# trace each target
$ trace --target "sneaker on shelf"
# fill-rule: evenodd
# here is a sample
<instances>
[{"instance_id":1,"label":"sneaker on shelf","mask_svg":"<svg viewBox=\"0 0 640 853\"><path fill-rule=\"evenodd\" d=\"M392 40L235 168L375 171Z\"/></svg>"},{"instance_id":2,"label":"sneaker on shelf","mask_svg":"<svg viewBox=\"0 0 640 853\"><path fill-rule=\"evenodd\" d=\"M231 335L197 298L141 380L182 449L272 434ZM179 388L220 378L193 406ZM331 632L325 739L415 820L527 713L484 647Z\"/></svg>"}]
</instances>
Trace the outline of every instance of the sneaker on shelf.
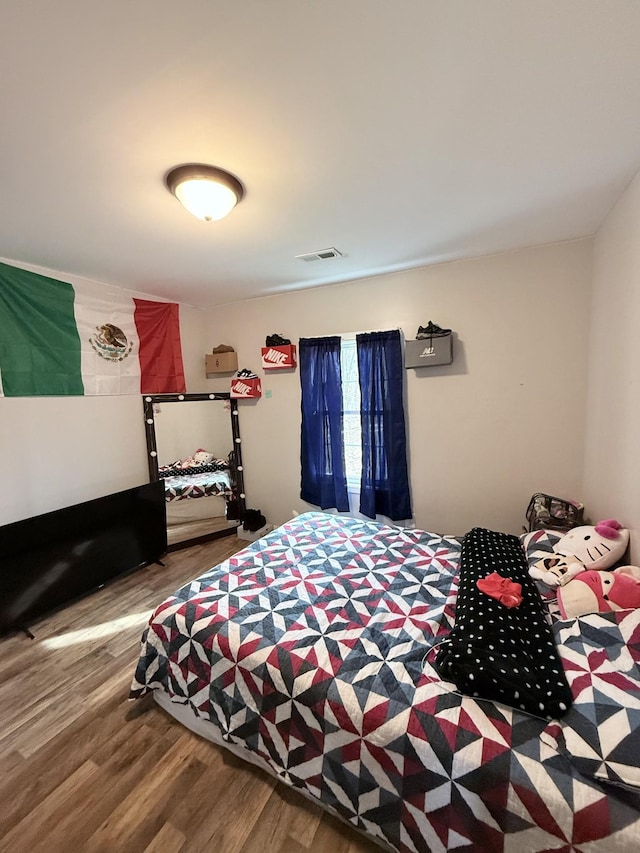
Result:
<instances>
[{"instance_id":1,"label":"sneaker on shelf","mask_svg":"<svg viewBox=\"0 0 640 853\"><path fill-rule=\"evenodd\" d=\"M212 349L212 354L220 354L229 352L233 352L235 351L233 347L225 344L221 344L216 347Z\"/></svg>"},{"instance_id":2,"label":"sneaker on shelf","mask_svg":"<svg viewBox=\"0 0 640 853\"><path fill-rule=\"evenodd\" d=\"M451 329L444 329L430 321L429 322L426 327L419 326L418 331L416 335L416 339L420 339L446 336L451 334Z\"/></svg>"},{"instance_id":3,"label":"sneaker on shelf","mask_svg":"<svg viewBox=\"0 0 640 853\"><path fill-rule=\"evenodd\" d=\"M242 369L237 372L237 378L257 378L256 374L248 369Z\"/></svg>"},{"instance_id":4,"label":"sneaker on shelf","mask_svg":"<svg viewBox=\"0 0 640 853\"><path fill-rule=\"evenodd\" d=\"M266 337L265 345L268 347L271 346L281 346L290 345L291 343L290 339L284 337L276 333Z\"/></svg>"}]
</instances>

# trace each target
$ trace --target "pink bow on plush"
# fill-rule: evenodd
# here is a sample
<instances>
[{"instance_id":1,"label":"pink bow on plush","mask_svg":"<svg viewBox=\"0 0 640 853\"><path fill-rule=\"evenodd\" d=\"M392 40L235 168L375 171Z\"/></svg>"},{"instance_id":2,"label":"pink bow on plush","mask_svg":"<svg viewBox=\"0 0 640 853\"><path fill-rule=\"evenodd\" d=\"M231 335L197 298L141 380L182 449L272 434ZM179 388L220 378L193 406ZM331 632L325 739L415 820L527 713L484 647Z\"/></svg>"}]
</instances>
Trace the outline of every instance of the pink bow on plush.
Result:
<instances>
[{"instance_id":1,"label":"pink bow on plush","mask_svg":"<svg viewBox=\"0 0 640 853\"><path fill-rule=\"evenodd\" d=\"M622 529L622 525L615 519L600 520L595 526L596 532L607 539L616 539L619 535L618 531Z\"/></svg>"},{"instance_id":2,"label":"pink bow on plush","mask_svg":"<svg viewBox=\"0 0 640 853\"><path fill-rule=\"evenodd\" d=\"M497 572L493 572L484 578L477 580L477 587L484 593L498 600L505 606L510 608L519 606L522 601L522 589L521 585L507 578L500 576Z\"/></svg>"}]
</instances>

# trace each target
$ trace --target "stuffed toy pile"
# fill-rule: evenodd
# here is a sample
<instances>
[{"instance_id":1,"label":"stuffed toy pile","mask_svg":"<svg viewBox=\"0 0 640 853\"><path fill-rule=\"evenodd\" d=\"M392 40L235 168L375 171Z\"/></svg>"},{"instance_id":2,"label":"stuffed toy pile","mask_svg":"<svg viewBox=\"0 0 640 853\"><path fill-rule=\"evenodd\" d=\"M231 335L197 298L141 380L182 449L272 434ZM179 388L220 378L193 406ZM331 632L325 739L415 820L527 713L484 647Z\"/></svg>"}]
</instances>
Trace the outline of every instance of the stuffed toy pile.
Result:
<instances>
[{"instance_id":1,"label":"stuffed toy pile","mask_svg":"<svg viewBox=\"0 0 640 853\"><path fill-rule=\"evenodd\" d=\"M200 448L195 453L193 458L196 465L208 464L208 463L212 462L215 458L214 454Z\"/></svg>"},{"instance_id":2,"label":"stuffed toy pile","mask_svg":"<svg viewBox=\"0 0 640 853\"><path fill-rule=\"evenodd\" d=\"M558 605L563 619L573 618L591 613L640 607L640 567L624 566L609 571L625 554L629 540L629 532L613 519L598 522L595 526L587 525L575 528L564 535L554 544L554 553L537 560L530 566L529 573L533 578L558 589Z\"/></svg>"},{"instance_id":3,"label":"stuffed toy pile","mask_svg":"<svg viewBox=\"0 0 640 853\"><path fill-rule=\"evenodd\" d=\"M199 448L193 455L181 460L177 460L171 467L176 467L185 469L207 464L213 462L215 458L214 454Z\"/></svg>"}]
</instances>

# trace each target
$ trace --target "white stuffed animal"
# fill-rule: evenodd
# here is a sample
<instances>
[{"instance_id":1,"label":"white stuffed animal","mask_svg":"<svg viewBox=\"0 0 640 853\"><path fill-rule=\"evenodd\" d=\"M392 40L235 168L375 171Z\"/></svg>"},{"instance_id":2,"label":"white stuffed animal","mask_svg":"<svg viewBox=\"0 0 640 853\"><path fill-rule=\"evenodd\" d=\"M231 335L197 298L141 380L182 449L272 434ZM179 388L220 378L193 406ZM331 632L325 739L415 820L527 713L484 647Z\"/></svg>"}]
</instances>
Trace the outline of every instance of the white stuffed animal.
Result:
<instances>
[{"instance_id":1,"label":"white stuffed animal","mask_svg":"<svg viewBox=\"0 0 640 853\"><path fill-rule=\"evenodd\" d=\"M207 464L211 462L215 458L213 453L210 453L202 449L198 449L195 453L193 457L197 465Z\"/></svg>"},{"instance_id":2,"label":"white stuffed animal","mask_svg":"<svg viewBox=\"0 0 640 853\"><path fill-rule=\"evenodd\" d=\"M598 522L595 526L587 525L574 528L559 539L553 547L554 553L543 556L530 566L529 571L530 576L552 587L563 586L583 571L607 569L622 559L629 541L629 531L621 526L617 521L611 519Z\"/></svg>"},{"instance_id":3,"label":"white stuffed animal","mask_svg":"<svg viewBox=\"0 0 640 853\"><path fill-rule=\"evenodd\" d=\"M565 556L571 555L581 561L587 570L597 570L610 568L623 557L629 542L629 531L621 526L615 519L600 521L594 526L588 525L574 528L564 535L554 546L554 551Z\"/></svg>"},{"instance_id":4,"label":"white stuffed animal","mask_svg":"<svg viewBox=\"0 0 640 853\"><path fill-rule=\"evenodd\" d=\"M559 586L563 586L567 583L574 577L585 570L585 564L573 556L566 556L558 554L550 554L534 562L529 569L529 573L535 580L539 580L551 587Z\"/></svg>"}]
</instances>

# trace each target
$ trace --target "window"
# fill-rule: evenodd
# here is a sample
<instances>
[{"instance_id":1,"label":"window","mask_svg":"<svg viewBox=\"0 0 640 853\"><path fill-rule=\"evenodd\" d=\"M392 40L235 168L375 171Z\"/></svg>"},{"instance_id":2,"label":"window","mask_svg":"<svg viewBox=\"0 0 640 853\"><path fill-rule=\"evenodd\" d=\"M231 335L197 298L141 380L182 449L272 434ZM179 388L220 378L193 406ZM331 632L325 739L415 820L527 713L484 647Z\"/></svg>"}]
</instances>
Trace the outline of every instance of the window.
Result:
<instances>
[{"instance_id":1,"label":"window","mask_svg":"<svg viewBox=\"0 0 640 853\"><path fill-rule=\"evenodd\" d=\"M342 401L343 409L343 433L345 464L345 472L347 480L347 486L350 492L359 492L361 483L362 461L361 410L361 398L359 380L357 350L355 337L351 339L342 339L341 344Z\"/></svg>"},{"instance_id":2,"label":"window","mask_svg":"<svg viewBox=\"0 0 640 853\"><path fill-rule=\"evenodd\" d=\"M402 341L399 329L386 332L360 333L343 341L340 336L300 339L300 378L302 391L301 456L301 498L314 505L348 513L350 506L349 495L359 494L359 513L372 519L382 515L392 520L410 519L412 515L406 456L406 440L403 399Z\"/></svg>"}]
</instances>

